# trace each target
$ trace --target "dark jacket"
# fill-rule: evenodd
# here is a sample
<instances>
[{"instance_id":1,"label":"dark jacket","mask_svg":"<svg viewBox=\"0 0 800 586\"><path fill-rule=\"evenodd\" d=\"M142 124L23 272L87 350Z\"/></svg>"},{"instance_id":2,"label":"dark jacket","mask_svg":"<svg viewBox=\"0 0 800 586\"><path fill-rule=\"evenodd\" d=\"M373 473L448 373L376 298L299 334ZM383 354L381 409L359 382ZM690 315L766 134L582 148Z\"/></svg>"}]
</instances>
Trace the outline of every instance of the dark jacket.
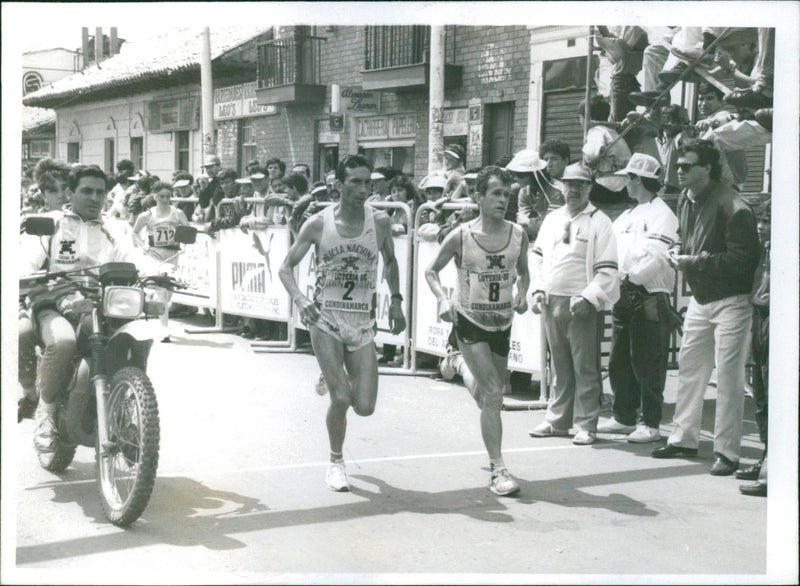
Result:
<instances>
[{"instance_id":1,"label":"dark jacket","mask_svg":"<svg viewBox=\"0 0 800 586\"><path fill-rule=\"evenodd\" d=\"M688 198L686 190L682 193L678 205L679 230L683 254L694 255L685 270L686 279L697 302L704 304L740 294L749 294L752 290L755 270L758 263L760 246L755 215L747 203L732 189L713 180L703 192L698 195L694 203Z\"/></svg>"}]
</instances>

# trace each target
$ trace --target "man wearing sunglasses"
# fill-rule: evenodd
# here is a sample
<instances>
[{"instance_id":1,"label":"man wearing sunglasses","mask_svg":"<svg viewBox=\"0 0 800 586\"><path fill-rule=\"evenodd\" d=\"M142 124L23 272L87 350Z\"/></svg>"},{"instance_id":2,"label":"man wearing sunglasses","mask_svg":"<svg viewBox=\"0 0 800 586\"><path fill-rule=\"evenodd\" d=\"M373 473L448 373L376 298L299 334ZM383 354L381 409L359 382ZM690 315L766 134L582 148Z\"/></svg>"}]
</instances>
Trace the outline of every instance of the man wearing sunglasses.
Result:
<instances>
[{"instance_id":1,"label":"man wearing sunglasses","mask_svg":"<svg viewBox=\"0 0 800 586\"><path fill-rule=\"evenodd\" d=\"M668 438L667 444L651 453L654 458L692 457L696 455L700 437L703 399L715 362L717 370L717 404L714 429L714 461L709 473L713 475L731 475L738 469L744 402L746 344L752 318L752 309L749 298L759 257L759 240L755 216L751 208L735 191L721 183L720 153L709 141L691 140L680 146L676 166L680 185L683 190L678 206L680 245L670 250L666 258L672 266L683 273L692 295L684 321L684 329L679 358L679 379L674 418L675 428Z\"/></svg>"},{"instance_id":2,"label":"man wearing sunglasses","mask_svg":"<svg viewBox=\"0 0 800 586\"><path fill-rule=\"evenodd\" d=\"M548 404L545 421L529 432L532 437L566 436L572 427L575 431L573 443L587 446L595 441L602 396L599 337L601 311L610 310L619 297L616 239L610 219L588 201L593 182L589 169L580 162L566 167L563 177L565 205L545 217L534 245L531 259L534 290L532 304L533 313L542 313L548 345L551 351L555 376L552 400Z\"/></svg>"}]
</instances>

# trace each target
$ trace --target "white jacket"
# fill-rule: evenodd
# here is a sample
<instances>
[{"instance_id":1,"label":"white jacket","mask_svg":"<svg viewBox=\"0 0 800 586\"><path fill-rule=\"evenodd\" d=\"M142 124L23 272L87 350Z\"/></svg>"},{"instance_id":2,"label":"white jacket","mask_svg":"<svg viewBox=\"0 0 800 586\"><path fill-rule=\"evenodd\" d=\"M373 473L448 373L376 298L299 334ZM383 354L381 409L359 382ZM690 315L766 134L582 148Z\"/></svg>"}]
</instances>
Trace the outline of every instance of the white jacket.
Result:
<instances>
[{"instance_id":1,"label":"white jacket","mask_svg":"<svg viewBox=\"0 0 800 586\"><path fill-rule=\"evenodd\" d=\"M109 262L133 262L142 274L157 275L159 267L157 261L144 255L141 249L136 248L121 222L100 218L96 220L85 221L66 207L63 211L52 212L48 214L56 219L56 232L51 236L34 236L25 234L21 235L20 252L20 275L27 275L43 269L53 272L72 270L97 266Z\"/></svg>"}]
</instances>

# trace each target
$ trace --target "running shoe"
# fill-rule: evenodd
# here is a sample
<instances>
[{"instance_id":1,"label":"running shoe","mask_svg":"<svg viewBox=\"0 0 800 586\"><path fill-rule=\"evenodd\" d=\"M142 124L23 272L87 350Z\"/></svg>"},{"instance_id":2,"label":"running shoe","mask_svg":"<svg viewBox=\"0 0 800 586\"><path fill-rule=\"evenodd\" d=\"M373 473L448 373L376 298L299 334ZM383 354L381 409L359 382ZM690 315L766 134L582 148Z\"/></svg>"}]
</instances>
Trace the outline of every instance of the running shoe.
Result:
<instances>
[{"instance_id":1,"label":"running shoe","mask_svg":"<svg viewBox=\"0 0 800 586\"><path fill-rule=\"evenodd\" d=\"M319 396L323 396L329 392L329 388L325 379L323 373L320 373L319 377L314 383L314 390Z\"/></svg>"},{"instance_id":2,"label":"running shoe","mask_svg":"<svg viewBox=\"0 0 800 586\"><path fill-rule=\"evenodd\" d=\"M492 471L490 478L489 489L493 493L501 496L505 496L513 494L519 491L520 487L517 481L513 478L505 467L499 467Z\"/></svg>"},{"instance_id":3,"label":"running shoe","mask_svg":"<svg viewBox=\"0 0 800 586\"><path fill-rule=\"evenodd\" d=\"M54 446L57 436L57 431L54 414L43 408L41 401L36 411L35 420L35 427L33 439L34 445L37 451L41 453L48 453L54 451Z\"/></svg>"},{"instance_id":4,"label":"running shoe","mask_svg":"<svg viewBox=\"0 0 800 586\"><path fill-rule=\"evenodd\" d=\"M326 474L326 485L330 490L338 492L345 492L350 490L350 486L346 474L344 462L331 462L328 466Z\"/></svg>"}]
</instances>

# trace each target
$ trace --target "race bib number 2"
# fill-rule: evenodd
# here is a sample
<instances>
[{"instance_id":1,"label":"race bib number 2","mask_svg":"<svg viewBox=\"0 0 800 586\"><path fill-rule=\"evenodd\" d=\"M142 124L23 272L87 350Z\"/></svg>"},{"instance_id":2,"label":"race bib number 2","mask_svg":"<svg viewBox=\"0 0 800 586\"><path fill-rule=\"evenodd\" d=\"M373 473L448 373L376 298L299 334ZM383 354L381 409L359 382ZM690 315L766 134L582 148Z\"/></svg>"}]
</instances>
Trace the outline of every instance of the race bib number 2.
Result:
<instances>
[{"instance_id":1,"label":"race bib number 2","mask_svg":"<svg viewBox=\"0 0 800 586\"><path fill-rule=\"evenodd\" d=\"M323 309L353 312L370 312L370 306L375 287L369 280L369 274L347 273L330 273L326 280L322 302Z\"/></svg>"}]
</instances>

